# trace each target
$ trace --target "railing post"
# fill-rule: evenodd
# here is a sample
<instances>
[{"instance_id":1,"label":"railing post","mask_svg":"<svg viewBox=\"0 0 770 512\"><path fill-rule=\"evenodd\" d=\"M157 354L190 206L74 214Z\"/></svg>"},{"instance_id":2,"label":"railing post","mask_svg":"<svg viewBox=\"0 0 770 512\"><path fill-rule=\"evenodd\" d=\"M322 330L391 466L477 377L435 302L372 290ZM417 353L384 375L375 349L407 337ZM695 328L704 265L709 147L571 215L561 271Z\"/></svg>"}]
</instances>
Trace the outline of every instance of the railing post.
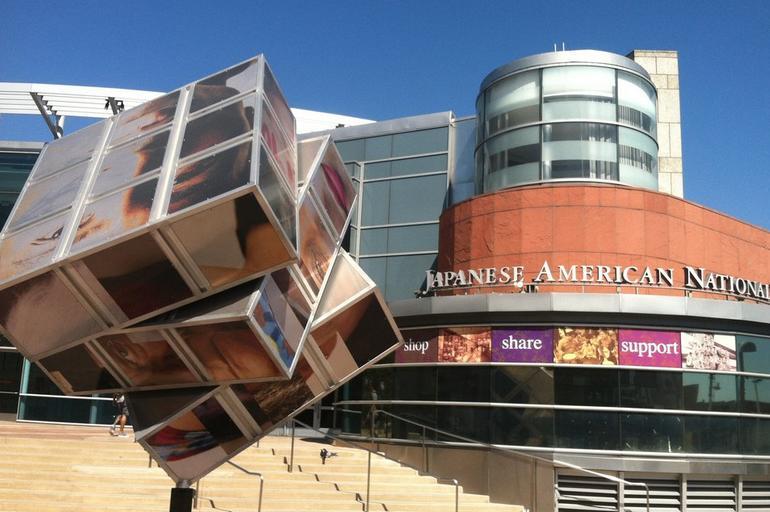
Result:
<instances>
[{"instance_id":1,"label":"railing post","mask_svg":"<svg viewBox=\"0 0 770 512\"><path fill-rule=\"evenodd\" d=\"M646 508L647 512L650 512L650 492L649 485L645 484L646 494Z\"/></svg>"},{"instance_id":2,"label":"railing post","mask_svg":"<svg viewBox=\"0 0 770 512\"><path fill-rule=\"evenodd\" d=\"M261 512L263 493L264 478L261 475L259 476L260 480L260 488L259 495L258 508L258 512Z\"/></svg>"},{"instance_id":3,"label":"railing post","mask_svg":"<svg viewBox=\"0 0 770 512\"><path fill-rule=\"evenodd\" d=\"M428 457L426 445L426 430L425 426L422 426L422 442L423 462L424 472L428 474Z\"/></svg>"},{"instance_id":4,"label":"railing post","mask_svg":"<svg viewBox=\"0 0 770 512\"><path fill-rule=\"evenodd\" d=\"M459 482L456 480L454 480L455 488L455 512L459 512Z\"/></svg>"},{"instance_id":5,"label":"railing post","mask_svg":"<svg viewBox=\"0 0 770 512\"><path fill-rule=\"evenodd\" d=\"M371 456L372 452L368 451L367 475L366 498L366 507L365 512L370 512L370 495L371 473Z\"/></svg>"},{"instance_id":6,"label":"railing post","mask_svg":"<svg viewBox=\"0 0 770 512\"><path fill-rule=\"evenodd\" d=\"M199 507L199 503L198 501L200 489L200 480L197 480L195 484L195 492L193 500L193 509L198 511Z\"/></svg>"},{"instance_id":7,"label":"railing post","mask_svg":"<svg viewBox=\"0 0 770 512\"><path fill-rule=\"evenodd\" d=\"M295 432L296 424L292 418L291 423L291 442L290 459L288 472L293 472L294 449L295 441Z\"/></svg>"}]
</instances>

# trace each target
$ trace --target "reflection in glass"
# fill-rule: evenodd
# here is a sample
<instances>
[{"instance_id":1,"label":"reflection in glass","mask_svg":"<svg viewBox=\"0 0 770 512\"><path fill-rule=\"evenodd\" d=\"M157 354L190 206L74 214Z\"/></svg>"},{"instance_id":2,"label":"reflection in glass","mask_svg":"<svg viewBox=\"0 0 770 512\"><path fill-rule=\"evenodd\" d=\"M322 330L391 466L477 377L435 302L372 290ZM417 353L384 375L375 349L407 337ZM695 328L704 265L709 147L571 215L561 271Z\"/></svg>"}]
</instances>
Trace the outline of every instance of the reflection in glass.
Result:
<instances>
[{"instance_id":1,"label":"reflection in glass","mask_svg":"<svg viewBox=\"0 0 770 512\"><path fill-rule=\"evenodd\" d=\"M280 170L292 194L296 196L297 184L297 179L295 167L295 163L297 156L296 151L292 145L288 142L283 134L277 127L277 122L270 111L266 103L263 101L262 106L261 133L267 147L277 163ZM305 146L305 150L312 150L314 145L311 143ZM315 155L306 155L307 161L312 159Z\"/></svg>"},{"instance_id":2,"label":"reflection in glass","mask_svg":"<svg viewBox=\"0 0 770 512\"><path fill-rule=\"evenodd\" d=\"M143 135L172 121L176 111L179 96L179 92L175 91L143 104L122 113L117 119L109 145L113 147L131 138Z\"/></svg>"},{"instance_id":3,"label":"reflection in glass","mask_svg":"<svg viewBox=\"0 0 770 512\"><path fill-rule=\"evenodd\" d=\"M249 183L251 172L251 143L247 142L242 144L207 156L199 160L182 166L177 169L167 213L173 213L215 197Z\"/></svg>"},{"instance_id":4,"label":"reflection in glass","mask_svg":"<svg viewBox=\"0 0 770 512\"><path fill-rule=\"evenodd\" d=\"M491 368L487 366L445 366L437 368L437 395L436 400L441 401L490 402L490 378Z\"/></svg>"},{"instance_id":5,"label":"reflection in glass","mask_svg":"<svg viewBox=\"0 0 770 512\"><path fill-rule=\"evenodd\" d=\"M732 417L688 416L684 416L685 426L685 440L684 451L690 453L736 453L738 449L738 418Z\"/></svg>"},{"instance_id":6,"label":"reflection in glass","mask_svg":"<svg viewBox=\"0 0 770 512\"><path fill-rule=\"evenodd\" d=\"M489 136L503 130L523 124L539 121L540 116L540 96L539 71L531 71L517 74L499 81L486 91L486 102L484 115L486 120L486 135Z\"/></svg>"},{"instance_id":7,"label":"reflection in glass","mask_svg":"<svg viewBox=\"0 0 770 512\"><path fill-rule=\"evenodd\" d=\"M547 68L543 70L543 120L570 119L591 119L615 121L616 117L615 96L615 70L608 68L581 66Z\"/></svg>"},{"instance_id":8,"label":"reflection in glass","mask_svg":"<svg viewBox=\"0 0 770 512\"><path fill-rule=\"evenodd\" d=\"M513 131L502 134L486 142L484 153L487 159L485 172L486 176L485 190L494 190L518 183L523 183L540 179L540 163L541 159L540 130L537 126Z\"/></svg>"},{"instance_id":9,"label":"reflection in glass","mask_svg":"<svg viewBox=\"0 0 770 512\"><path fill-rule=\"evenodd\" d=\"M336 247L335 241L325 228L316 206L309 196L305 194L305 199L299 207L299 222L301 235L300 242L300 267L303 275L315 294L319 292Z\"/></svg>"},{"instance_id":10,"label":"reflection in glass","mask_svg":"<svg viewBox=\"0 0 770 512\"><path fill-rule=\"evenodd\" d=\"M622 450L639 451L666 452L671 453L681 452L683 448L683 428L684 422L681 416L657 414L623 414L621 418Z\"/></svg>"},{"instance_id":11,"label":"reflection in glass","mask_svg":"<svg viewBox=\"0 0 770 512\"><path fill-rule=\"evenodd\" d=\"M293 196L287 189L279 177L277 172L273 164L269 159L262 145L260 147L259 180L260 190L270 206L285 234L288 238L292 246L296 248L296 218L295 201Z\"/></svg>"},{"instance_id":12,"label":"reflection in glass","mask_svg":"<svg viewBox=\"0 0 770 512\"><path fill-rule=\"evenodd\" d=\"M192 113L221 101L252 89L256 88L258 68L258 60L255 59L233 67L206 79L199 81L194 87L190 111Z\"/></svg>"},{"instance_id":13,"label":"reflection in glass","mask_svg":"<svg viewBox=\"0 0 770 512\"><path fill-rule=\"evenodd\" d=\"M84 265L77 269L86 281L93 286L94 278L129 319L135 318L170 305L192 296L192 292L163 252L151 236L146 234L100 251L83 259Z\"/></svg>"},{"instance_id":14,"label":"reflection in glass","mask_svg":"<svg viewBox=\"0 0 770 512\"><path fill-rule=\"evenodd\" d=\"M437 406L437 428L451 434L486 443L490 442L490 409L485 407ZM437 434L440 440L453 441L458 441L458 439L448 436Z\"/></svg>"},{"instance_id":15,"label":"reflection in glass","mask_svg":"<svg viewBox=\"0 0 770 512\"><path fill-rule=\"evenodd\" d=\"M611 406L618 406L618 371L601 369L557 368L554 370L555 384L555 396L557 404L566 405Z\"/></svg>"},{"instance_id":16,"label":"reflection in glass","mask_svg":"<svg viewBox=\"0 0 770 512\"><path fill-rule=\"evenodd\" d=\"M738 371L770 374L770 338L766 338L753 336L736 335L738 366Z\"/></svg>"},{"instance_id":17,"label":"reflection in glass","mask_svg":"<svg viewBox=\"0 0 770 512\"><path fill-rule=\"evenodd\" d=\"M741 440L741 446L740 453L744 454L763 455L770 455L770 420L759 418L741 418L740 422Z\"/></svg>"},{"instance_id":18,"label":"reflection in glass","mask_svg":"<svg viewBox=\"0 0 770 512\"><path fill-rule=\"evenodd\" d=\"M654 87L642 78L626 72L618 71L618 121L639 128L656 137L656 93Z\"/></svg>"},{"instance_id":19,"label":"reflection in glass","mask_svg":"<svg viewBox=\"0 0 770 512\"><path fill-rule=\"evenodd\" d=\"M748 413L755 413L770 414L770 379L744 376L746 377L739 377L740 381L740 388L742 403L742 411Z\"/></svg>"},{"instance_id":20,"label":"reflection in glass","mask_svg":"<svg viewBox=\"0 0 770 512\"><path fill-rule=\"evenodd\" d=\"M279 376L280 374L273 361L266 352L264 347L246 322L238 321L178 328L177 331L204 367L213 381L224 381L262 379Z\"/></svg>"},{"instance_id":21,"label":"reflection in glass","mask_svg":"<svg viewBox=\"0 0 770 512\"><path fill-rule=\"evenodd\" d=\"M72 292L54 272L49 272L0 291L0 323L26 354L33 357L56 348L66 343L83 338L99 331L101 327L75 297Z\"/></svg>"},{"instance_id":22,"label":"reflection in glass","mask_svg":"<svg viewBox=\"0 0 770 512\"><path fill-rule=\"evenodd\" d=\"M66 393L101 390L107 390L121 388L113 376L97 361L89 349L83 345L79 345L43 359L39 362L49 373L53 381Z\"/></svg>"},{"instance_id":23,"label":"reflection in glass","mask_svg":"<svg viewBox=\"0 0 770 512\"><path fill-rule=\"evenodd\" d=\"M737 411L737 384L735 376L722 374L712 374L687 372L682 375L683 382L684 402L685 409L694 410Z\"/></svg>"},{"instance_id":24,"label":"reflection in glass","mask_svg":"<svg viewBox=\"0 0 770 512\"><path fill-rule=\"evenodd\" d=\"M620 446L620 440L619 417L618 413L557 410L555 414L555 421L557 446L563 448L595 449L604 450L618 450Z\"/></svg>"},{"instance_id":25,"label":"reflection in glass","mask_svg":"<svg viewBox=\"0 0 770 512\"><path fill-rule=\"evenodd\" d=\"M160 333L151 331L107 336L98 339L99 345L105 350L112 360L134 386L188 383L196 382L198 380L186 366L169 344Z\"/></svg>"},{"instance_id":26,"label":"reflection in glass","mask_svg":"<svg viewBox=\"0 0 770 512\"><path fill-rule=\"evenodd\" d=\"M128 145L112 150L105 155L99 170L96 181L91 192L92 197L97 196L120 187L126 184L135 178L150 172L161 167L168 142L169 132L165 131L138 140Z\"/></svg>"},{"instance_id":27,"label":"reflection in glass","mask_svg":"<svg viewBox=\"0 0 770 512\"><path fill-rule=\"evenodd\" d=\"M145 225L148 221L158 180L155 178L136 185L131 188L106 196L86 205L79 224L71 249L73 253L98 244L103 243L131 230Z\"/></svg>"},{"instance_id":28,"label":"reflection in glass","mask_svg":"<svg viewBox=\"0 0 770 512\"><path fill-rule=\"evenodd\" d=\"M497 444L525 446L554 446L553 410L501 408L493 408L490 420L491 426L491 442Z\"/></svg>"},{"instance_id":29,"label":"reflection in glass","mask_svg":"<svg viewBox=\"0 0 770 512\"><path fill-rule=\"evenodd\" d=\"M537 367L527 367L501 366L492 368L492 391L491 402L500 403L554 404L554 372L551 368Z\"/></svg>"},{"instance_id":30,"label":"reflection in glass","mask_svg":"<svg viewBox=\"0 0 770 512\"><path fill-rule=\"evenodd\" d=\"M15 229L67 208L71 206L77 194L89 162L84 162L41 182L36 182L29 185L21 198L11 221L7 229Z\"/></svg>"},{"instance_id":31,"label":"reflection in glass","mask_svg":"<svg viewBox=\"0 0 770 512\"><path fill-rule=\"evenodd\" d=\"M256 104L256 95L250 95L243 99L229 104L214 111L207 113L188 122L185 129L179 158L182 159L239 136L253 129Z\"/></svg>"},{"instance_id":32,"label":"reflection in glass","mask_svg":"<svg viewBox=\"0 0 770 512\"><path fill-rule=\"evenodd\" d=\"M269 221L254 196L248 194L205 211L184 218L172 224L172 229L210 284L214 288L254 275L262 273L279 264L287 261L290 257L277 231Z\"/></svg>"},{"instance_id":33,"label":"reflection in glass","mask_svg":"<svg viewBox=\"0 0 770 512\"><path fill-rule=\"evenodd\" d=\"M682 377L680 373L670 372L623 370L620 374L620 406L625 407L630 407L664 409L682 409Z\"/></svg>"},{"instance_id":34,"label":"reflection in glass","mask_svg":"<svg viewBox=\"0 0 770 512\"><path fill-rule=\"evenodd\" d=\"M210 398L189 412L174 420L158 432L147 438L146 442L161 459L165 461L178 480L195 480L217 465L221 463L248 442L242 433L215 398Z\"/></svg>"},{"instance_id":35,"label":"reflection in glass","mask_svg":"<svg viewBox=\"0 0 770 512\"><path fill-rule=\"evenodd\" d=\"M559 123L543 125L543 146L542 153L544 178L560 179L569 178L618 179L617 160L617 126L592 123Z\"/></svg>"},{"instance_id":36,"label":"reflection in glass","mask_svg":"<svg viewBox=\"0 0 770 512\"><path fill-rule=\"evenodd\" d=\"M38 159L30 178L34 180L39 180L79 162L89 159L105 128L105 122L99 122L70 134L65 137L47 143L45 150Z\"/></svg>"},{"instance_id":37,"label":"reflection in glass","mask_svg":"<svg viewBox=\"0 0 770 512\"><path fill-rule=\"evenodd\" d=\"M6 236L0 245L0 281L8 279L42 267L51 261L61 239L64 227L70 216L69 211L57 216L18 232Z\"/></svg>"}]
</instances>

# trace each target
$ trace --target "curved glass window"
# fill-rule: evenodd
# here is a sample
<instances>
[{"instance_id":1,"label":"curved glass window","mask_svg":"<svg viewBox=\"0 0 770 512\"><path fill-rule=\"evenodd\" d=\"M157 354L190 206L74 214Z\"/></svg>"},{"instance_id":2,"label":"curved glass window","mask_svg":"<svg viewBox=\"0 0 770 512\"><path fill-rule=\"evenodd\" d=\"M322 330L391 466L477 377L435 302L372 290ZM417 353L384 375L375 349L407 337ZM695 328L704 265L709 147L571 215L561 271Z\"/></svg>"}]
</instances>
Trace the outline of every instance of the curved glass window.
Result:
<instances>
[{"instance_id":1,"label":"curved glass window","mask_svg":"<svg viewBox=\"0 0 770 512\"><path fill-rule=\"evenodd\" d=\"M485 150L487 157L486 170L487 190L492 190L515 184L540 180L540 162L541 158L540 143L540 129L536 127L530 127L502 134L487 142Z\"/></svg>"},{"instance_id":2,"label":"curved glass window","mask_svg":"<svg viewBox=\"0 0 770 512\"><path fill-rule=\"evenodd\" d=\"M616 121L615 97L615 70L608 68L581 66L547 68L543 70L543 121L566 119L584 119Z\"/></svg>"},{"instance_id":3,"label":"curved glass window","mask_svg":"<svg viewBox=\"0 0 770 512\"><path fill-rule=\"evenodd\" d=\"M540 116L539 105L540 100L539 81L539 71L532 71L514 75L495 84L487 90L485 110L486 122L486 136L490 136L503 130L523 124L539 121Z\"/></svg>"},{"instance_id":4,"label":"curved glass window","mask_svg":"<svg viewBox=\"0 0 770 512\"><path fill-rule=\"evenodd\" d=\"M618 121L639 128L656 137L656 93L654 87L638 76L618 71Z\"/></svg>"},{"instance_id":5,"label":"curved glass window","mask_svg":"<svg viewBox=\"0 0 770 512\"><path fill-rule=\"evenodd\" d=\"M618 180L617 163L617 126L596 123L559 123L543 125L543 147L542 151L543 167L544 179L586 178Z\"/></svg>"},{"instance_id":6,"label":"curved glass window","mask_svg":"<svg viewBox=\"0 0 770 512\"><path fill-rule=\"evenodd\" d=\"M623 182L628 184L650 188L656 187L658 167L657 156L658 149L656 143L648 136L638 131L627 128L619 127L618 134L619 179Z\"/></svg>"}]
</instances>

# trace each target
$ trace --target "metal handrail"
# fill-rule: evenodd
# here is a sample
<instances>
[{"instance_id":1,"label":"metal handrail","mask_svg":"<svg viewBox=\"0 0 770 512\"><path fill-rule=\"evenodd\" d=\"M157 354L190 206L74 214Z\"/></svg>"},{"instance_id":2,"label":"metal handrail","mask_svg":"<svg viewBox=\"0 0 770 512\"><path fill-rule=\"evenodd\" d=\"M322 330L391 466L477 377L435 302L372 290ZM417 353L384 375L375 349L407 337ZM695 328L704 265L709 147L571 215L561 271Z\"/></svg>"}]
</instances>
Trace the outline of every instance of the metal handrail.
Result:
<instances>
[{"instance_id":1,"label":"metal handrail","mask_svg":"<svg viewBox=\"0 0 770 512\"><path fill-rule=\"evenodd\" d=\"M298 424L304 428L317 432L336 441L355 448L368 451L367 462L367 480L366 497L364 505L364 512L370 512L371 473L371 457L373 453L378 456L414 470L419 474L423 474L418 468L376 451L351 442L343 438L330 433L322 431L296 419L292 419L292 447L294 442L295 429L295 425ZM455 486L455 512L459 512L459 482L455 479L448 479L436 478L437 482L445 481L451 483ZM293 449L287 467L293 467ZM377 502L384 506L386 503ZM373 445L373 438L372 436L371 440ZM357 501L361 502L358 498Z\"/></svg>"},{"instance_id":2,"label":"metal handrail","mask_svg":"<svg viewBox=\"0 0 770 512\"><path fill-rule=\"evenodd\" d=\"M261 512L264 483L264 479L261 473L252 471L243 467L228 459L227 464L228 464L249 475L258 477L260 481L257 512ZM200 481L199 479L196 484L194 503L194 509L198 510L198 500L204 500L209 502L212 508L226 512L233 512L233 510L218 508L215 504L212 498L200 496L198 492Z\"/></svg>"},{"instance_id":3,"label":"metal handrail","mask_svg":"<svg viewBox=\"0 0 770 512\"><path fill-rule=\"evenodd\" d=\"M421 428L423 433L422 445L423 449L423 457L427 462L427 452L425 431L430 430L444 436L451 437L467 443L471 443L481 445L493 451L497 451L505 453L513 454L533 460L541 461L554 466L564 467L572 470L608 480L617 483L622 483L626 486L644 487L646 492L646 506L647 512L650 512L650 493L649 486L642 482L633 482L599 472L587 469L572 463L537 456L532 454L498 446L490 443L483 442L441 430L389 412L388 411L372 408L371 412L372 424L371 437L373 440L374 432L374 419L377 414L383 414L404 422L412 424Z\"/></svg>"}]
</instances>

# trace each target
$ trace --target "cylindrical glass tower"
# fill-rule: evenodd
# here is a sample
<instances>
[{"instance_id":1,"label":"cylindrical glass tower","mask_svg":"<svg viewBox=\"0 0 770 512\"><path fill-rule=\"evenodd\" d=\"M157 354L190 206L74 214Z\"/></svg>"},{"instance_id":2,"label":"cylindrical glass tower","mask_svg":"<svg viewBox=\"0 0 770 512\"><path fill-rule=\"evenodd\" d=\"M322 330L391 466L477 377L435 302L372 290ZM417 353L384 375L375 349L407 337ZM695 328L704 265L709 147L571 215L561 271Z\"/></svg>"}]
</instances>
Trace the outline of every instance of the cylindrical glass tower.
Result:
<instances>
[{"instance_id":1,"label":"cylindrical glass tower","mask_svg":"<svg viewBox=\"0 0 770 512\"><path fill-rule=\"evenodd\" d=\"M656 90L647 72L636 62L616 54L590 50L545 53L520 59L493 70L483 81L477 101L478 135L476 150L477 191L481 193L533 182L561 180L608 180L658 190L656 126Z\"/></svg>"}]
</instances>

